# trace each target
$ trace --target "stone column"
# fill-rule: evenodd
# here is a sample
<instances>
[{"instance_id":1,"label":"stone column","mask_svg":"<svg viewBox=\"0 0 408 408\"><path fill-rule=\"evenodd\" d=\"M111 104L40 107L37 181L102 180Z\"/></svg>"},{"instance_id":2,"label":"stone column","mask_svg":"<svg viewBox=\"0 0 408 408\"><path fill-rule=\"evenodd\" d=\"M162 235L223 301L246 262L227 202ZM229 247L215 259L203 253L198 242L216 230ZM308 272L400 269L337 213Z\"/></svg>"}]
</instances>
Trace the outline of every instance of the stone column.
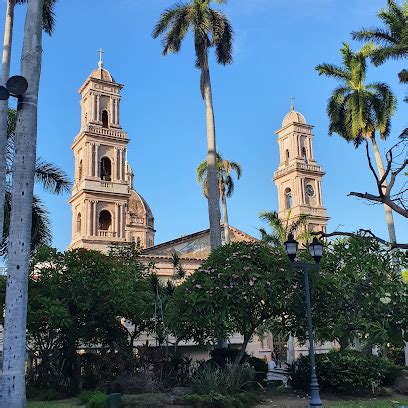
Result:
<instances>
[{"instance_id":1,"label":"stone column","mask_svg":"<svg viewBox=\"0 0 408 408\"><path fill-rule=\"evenodd\" d=\"M87 166L87 176L92 176L92 144L88 142L87 144L86 142L86 148Z\"/></svg>"},{"instance_id":2,"label":"stone column","mask_svg":"<svg viewBox=\"0 0 408 408\"><path fill-rule=\"evenodd\" d=\"M295 341L294 336L290 334L289 337L287 347L287 362L288 364L292 364L295 358Z\"/></svg>"},{"instance_id":3,"label":"stone column","mask_svg":"<svg viewBox=\"0 0 408 408\"><path fill-rule=\"evenodd\" d=\"M120 101L118 98L116 101L116 124L119 125L120 123Z\"/></svg>"},{"instance_id":4,"label":"stone column","mask_svg":"<svg viewBox=\"0 0 408 408\"><path fill-rule=\"evenodd\" d=\"M86 205L86 218L84 217L86 220L87 236L91 236L92 234L92 202L88 200L85 201Z\"/></svg>"},{"instance_id":5,"label":"stone column","mask_svg":"<svg viewBox=\"0 0 408 408\"><path fill-rule=\"evenodd\" d=\"M95 144L94 162L94 173L95 177L99 177L99 144Z\"/></svg>"},{"instance_id":6,"label":"stone column","mask_svg":"<svg viewBox=\"0 0 408 408\"><path fill-rule=\"evenodd\" d=\"M311 160L314 160L314 155L312 143L312 138L310 135L308 138L309 147L310 157Z\"/></svg>"},{"instance_id":7,"label":"stone column","mask_svg":"<svg viewBox=\"0 0 408 408\"><path fill-rule=\"evenodd\" d=\"M122 238L125 238L125 234L126 220L126 205L124 204L122 204L122 221L123 219L122 226Z\"/></svg>"},{"instance_id":8,"label":"stone column","mask_svg":"<svg viewBox=\"0 0 408 408\"><path fill-rule=\"evenodd\" d=\"M97 110L96 115L96 119L99 123L100 119L100 94L97 94L96 99L97 103L96 106Z\"/></svg>"},{"instance_id":9,"label":"stone column","mask_svg":"<svg viewBox=\"0 0 408 408\"><path fill-rule=\"evenodd\" d=\"M300 179L301 183L301 203L304 204L306 203L305 198L305 179L303 178Z\"/></svg>"},{"instance_id":10,"label":"stone column","mask_svg":"<svg viewBox=\"0 0 408 408\"><path fill-rule=\"evenodd\" d=\"M318 192L317 190L318 202L321 207L322 205L322 195L321 186L321 182L319 179L317 182L317 188Z\"/></svg>"},{"instance_id":11,"label":"stone column","mask_svg":"<svg viewBox=\"0 0 408 408\"><path fill-rule=\"evenodd\" d=\"M96 113L95 115L96 109L96 96L95 94L91 94L91 116L90 120L93 121L95 121L96 117Z\"/></svg>"},{"instance_id":12,"label":"stone column","mask_svg":"<svg viewBox=\"0 0 408 408\"><path fill-rule=\"evenodd\" d=\"M120 165L119 172L119 177L122 182L123 178L123 150L121 147L119 150L119 167Z\"/></svg>"},{"instance_id":13,"label":"stone column","mask_svg":"<svg viewBox=\"0 0 408 408\"><path fill-rule=\"evenodd\" d=\"M97 224L98 226L97 211L97 207L98 201L94 201L93 219L93 235L96 236L97 236L98 231Z\"/></svg>"},{"instance_id":14,"label":"stone column","mask_svg":"<svg viewBox=\"0 0 408 408\"><path fill-rule=\"evenodd\" d=\"M120 203L119 205L117 202L116 207L117 225L116 232L117 237L120 237L121 229L121 213L120 208L121 210Z\"/></svg>"},{"instance_id":15,"label":"stone column","mask_svg":"<svg viewBox=\"0 0 408 408\"><path fill-rule=\"evenodd\" d=\"M114 147L113 153L112 170L112 181L116 181L117 179L117 147Z\"/></svg>"},{"instance_id":16,"label":"stone column","mask_svg":"<svg viewBox=\"0 0 408 408\"><path fill-rule=\"evenodd\" d=\"M111 111L110 116L110 123L111 125L115 124L114 111L114 100L111 96L110 103L111 107L110 108Z\"/></svg>"}]
</instances>

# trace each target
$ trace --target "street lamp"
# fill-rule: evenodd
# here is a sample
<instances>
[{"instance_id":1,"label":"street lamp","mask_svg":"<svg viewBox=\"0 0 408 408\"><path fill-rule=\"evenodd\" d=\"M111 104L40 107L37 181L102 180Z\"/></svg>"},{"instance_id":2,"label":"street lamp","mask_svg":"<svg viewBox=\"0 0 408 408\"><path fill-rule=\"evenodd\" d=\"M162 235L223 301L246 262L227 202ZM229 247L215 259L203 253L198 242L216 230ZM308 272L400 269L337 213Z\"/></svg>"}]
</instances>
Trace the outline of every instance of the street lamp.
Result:
<instances>
[{"instance_id":1,"label":"street lamp","mask_svg":"<svg viewBox=\"0 0 408 408\"><path fill-rule=\"evenodd\" d=\"M9 78L5 86L0 86L0 100L7 100L11 96L18 98L18 103L17 110L21 109L21 104L23 99L23 95L24 95L28 88L28 83L25 77L17 75Z\"/></svg>"},{"instance_id":2,"label":"street lamp","mask_svg":"<svg viewBox=\"0 0 408 408\"><path fill-rule=\"evenodd\" d=\"M293 265L302 268L304 279L305 301L308 333L310 362L311 370L311 375L309 407L319 408L323 408L323 404L320 398L318 380L316 372L315 363L312 318L308 268L314 265L301 261L295 261L299 244L294 238L293 234L289 234L288 239L284 244L286 253ZM311 255L318 265L323 254L323 245L315 236L308 248Z\"/></svg>"}]
</instances>

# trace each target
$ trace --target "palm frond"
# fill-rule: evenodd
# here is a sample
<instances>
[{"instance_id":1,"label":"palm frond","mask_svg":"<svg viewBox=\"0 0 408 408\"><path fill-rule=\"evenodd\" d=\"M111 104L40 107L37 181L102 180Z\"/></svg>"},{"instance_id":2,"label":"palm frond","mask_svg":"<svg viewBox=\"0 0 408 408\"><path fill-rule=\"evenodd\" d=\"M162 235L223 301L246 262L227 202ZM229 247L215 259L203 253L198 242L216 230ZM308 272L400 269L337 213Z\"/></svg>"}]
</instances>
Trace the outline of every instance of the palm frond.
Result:
<instances>
[{"instance_id":1,"label":"palm frond","mask_svg":"<svg viewBox=\"0 0 408 408\"><path fill-rule=\"evenodd\" d=\"M365 41L371 41L377 43L375 44L383 45L398 44L398 40L391 35L388 30L381 28L363 28L358 31L354 31L351 33L354 40Z\"/></svg>"},{"instance_id":2,"label":"palm frond","mask_svg":"<svg viewBox=\"0 0 408 408\"><path fill-rule=\"evenodd\" d=\"M187 6L183 3L179 3L174 6L165 10L160 16L160 17L153 30L152 35L153 39L158 37L168 30L170 26L172 21L175 17L181 8Z\"/></svg>"},{"instance_id":3,"label":"palm frond","mask_svg":"<svg viewBox=\"0 0 408 408\"><path fill-rule=\"evenodd\" d=\"M324 64L320 64L315 67L316 71L318 71L319 75L324 75L324 76L336 78L344 80L349 80L350 76L349 72L342 68L333 64L323 63Z\"/></svg>"},{"instance_id":4,"label":"palm frond","mask_svg":"<svg viewBox=\"0 0 408 408\"><path fill-rule=\"evenodd\" d=\"M167 55L169 53L176 53L180 51L181 45L184 38L188 31L190 23L189 15L190 13L190 9L187 5L186 7L180 7L175 14L168 28L167 33L163 39L163 55Z\"/></svg>"},{"instance_id":5,"label":"palm frond","mask_svg":"<svg viewBox=\"0 0 408 408\"><path fill-rule=\"evenodd\" d=\"M49 215L42 202L37 196L33 196L32 211L31 249L33 251L39 247L45 245L49 245L52 237L51 232ZM11 192L8 188L5 193L4 215L3 230L3 238L0 247L0 256L7 256L8 248L8 242L10 222L12 204L11 197Z\"/></svg>"},{"instance_id":6,"label":"palm frond","mask_svg":"<svg viewBox=\"0 0 408 408\"><path fill-rule=\"evenodd\" d=\"M71 183L68 178L65 172L55 165L38 159L36 163L35 172L35 177L36 181L41 183L42 187L46 190L54 194L61 194L70 191L71 187Z\"/></svg>"},{"instance_id":7,"label":"palm frond","mask_svg":"<svg viewBox=\"0 0 408 408\"><path fill-rule=\"evenodd\" d=\"M212 34L212 44L215 45L216 54L217 62L223 65L231 64L233 60L233 38L234 34L232 26L228 18L224 14L219 11L208 9L210 26L209 28Z\"/></svg>"},{"instance_id":8,"label":"palm frond","mask_svg":"<svg viewBox=\"0 0 408 408\"><path fill-rule=\"evenodd\" d=\"M52 35L53 32L55 27L55 16L54 7L58 0L44 0L43 11L43 29L47 34ZM27 3L28 0L16 0L16 4L22 4Z\"/></svg>"}]
</instances>

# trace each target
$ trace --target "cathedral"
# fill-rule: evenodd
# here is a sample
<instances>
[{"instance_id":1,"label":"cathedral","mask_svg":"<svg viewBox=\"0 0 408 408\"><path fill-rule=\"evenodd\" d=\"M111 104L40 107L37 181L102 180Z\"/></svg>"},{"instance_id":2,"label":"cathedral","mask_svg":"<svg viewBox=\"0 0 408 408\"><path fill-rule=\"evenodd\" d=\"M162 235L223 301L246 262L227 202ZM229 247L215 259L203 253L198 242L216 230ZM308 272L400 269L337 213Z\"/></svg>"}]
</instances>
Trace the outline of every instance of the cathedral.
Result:
<instances>
[{"instance_id":1,"label":"cathedral","mask_svg":"<svg viewBox=\"0 0 408 408\"><path fill-rule=\"evenodd\" d=\"M75 180L70 201L72 212L72 236L70 248L83 248L108 252L110 245L117 243L135 243L143 249L141 258L144 263L154 263L158 276L162 279L174 279L173 254L177 254L187 275L195 272L210 253L210 238L208 229L155 245L154 216L146 200L135 189L133 181L134 177L127 155L128 135L121 127L120 112L122 84L116 82L100 58L98 68L92 71L79 90L81 97L81 127L71 147L75 158ZM279 218L293 222L302 214L308 214L307 227L308 231L325 231L328 218L322 199L322 180L324 172L315 159L313 151L313 126L308 124L302 114L296 111L293 105L283 120L281 128L276 132L280 155L280 163L274 177L278 192ZM270 334L264 339L253 339L248 346L247 351L258 357L270 357L271 351L279 352L289 361L308 350L296 345L292 338L289 345ZM257 239L230 225L230 240L253 242ZM194 351L194 358L205 358L192 342L181 346ZM240 335L228 339L231 345L243 343ZM143 336L137 341L143 343L148 339Z\"/></svg>"}]
</instances>

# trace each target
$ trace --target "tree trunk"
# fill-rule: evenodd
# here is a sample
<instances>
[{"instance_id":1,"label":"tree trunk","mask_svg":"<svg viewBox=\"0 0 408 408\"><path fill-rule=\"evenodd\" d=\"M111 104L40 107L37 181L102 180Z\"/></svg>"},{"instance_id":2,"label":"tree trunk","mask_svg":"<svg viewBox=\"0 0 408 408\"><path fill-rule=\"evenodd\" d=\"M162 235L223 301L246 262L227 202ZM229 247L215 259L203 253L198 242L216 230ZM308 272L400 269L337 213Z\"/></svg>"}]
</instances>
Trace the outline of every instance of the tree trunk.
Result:
<instances>
[{"instance_id":1,"label":"tree trunk","mask_svg":"<svg viewBox=\"0 0 408 408\"><path fill-rule=\"evenodd\" d=\"M347 335L343 335L339 340L340 350L340 352L344 352L347 348L349 344L349 340Z\"/></svg>"},{"instance_id":2,"label":"tree trunk","mask_svg":"<svg viewBox=\"0 0 408 408\"><path fill-rule=\"evenodd\" d=\"M208 147L207 165L208 195L208 203L210 230L210 237L211 249L213 250L222 245L221 238L220 213L218 174L216 164L216 143L215 124L213 106L211 85L209 68L207 67L202 69L203 85L203 92L205 101L206 109L207 139Z\"/></svg>"},{"instance_id":3,"label":"tree trunk","mask_svg":"<svg viewBox=\"0 0 408 408\"><path fill-rule=\"evenodd\" d=\"M396 237L394 221L392 211L390 207L384 204L384 210L385 208L387 227L388 227L389 239L391 243L396 243ZM375 139L375 136L370 137L370 138L378 171L380 180L382 178L385 172L383 163L381 155L379 151L378 146ZM386 186L388 182L384 181L383 185Z\"/></svg>"},{"instance_id":4,"label":"tree trunk","mask_svg":"<svg viewBox=\"0 0 408 408\"><path fill-rule=\"evenodd\" d=\"M234 361L232 368L233 371L235 371L239 365L241 360L243 357L245 353L246 349L247 346L251 337L251 335L244 334L244 341L240 350Z\"/></svg>"},{"instance_id":5,"label":"tree trunk","mask_svg":"<svg viewBox=\"0 0 408 408\"><path fill-rule=\"evenodd\" d=\"M3 236L4 212L6 181L6 165L7 143L7 131L8 109L8 100L2 100L0 103L0 240ZM13 30L14 16L15 0L8 0L7 3L4 33L2 60L2 64L1 85L5 86L10 74L11 48L12 44Z\"/></svg>"},{"instance_id":6,"label":"tree trunk","mask_svg":"<svg viewBox=\"0 0 408 408\"><path fill-rule=\"evenodd\" d=\"M25 22L24 35L21 63L21 74L27 79L29 87L18 112L15 142L15 153L13 167L12 207L10 224L8 269L4 329L2 387L0 394L0 407L15 408L21 408L25 406L25 375L26 329L28 292L28 279L32 217L32 206L37 133L37 106L42 57L42 12L44 0L29 0Z\"/></svg>"},{"instance_id":7,"label":"tree trunk","mask_svg":"<svg viewBox=\"0 0 408 408\"><path fill-rule=\"evenodd\" d=\"M224 194L222 198L223 210L223 217L224 235L224 239L226 244L229 244L230 242L230 233L228 215L227 202L225 194Z\"/></svg>"}]
</instances>

